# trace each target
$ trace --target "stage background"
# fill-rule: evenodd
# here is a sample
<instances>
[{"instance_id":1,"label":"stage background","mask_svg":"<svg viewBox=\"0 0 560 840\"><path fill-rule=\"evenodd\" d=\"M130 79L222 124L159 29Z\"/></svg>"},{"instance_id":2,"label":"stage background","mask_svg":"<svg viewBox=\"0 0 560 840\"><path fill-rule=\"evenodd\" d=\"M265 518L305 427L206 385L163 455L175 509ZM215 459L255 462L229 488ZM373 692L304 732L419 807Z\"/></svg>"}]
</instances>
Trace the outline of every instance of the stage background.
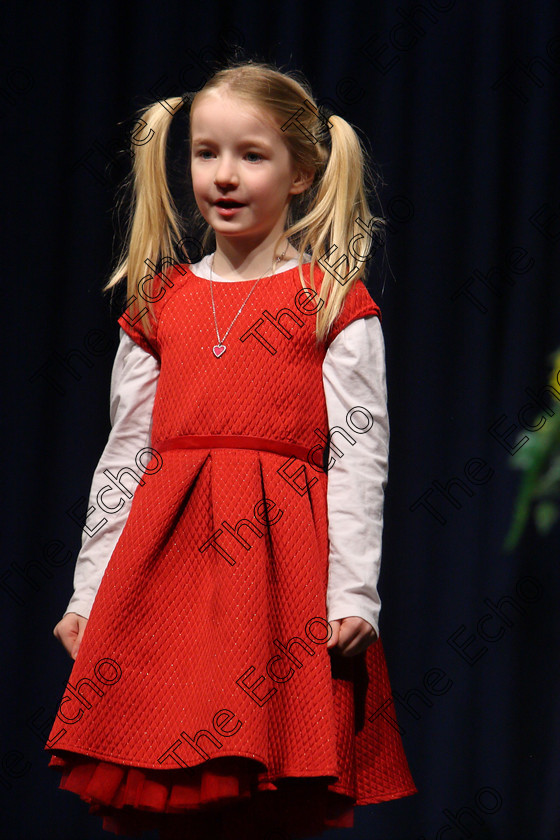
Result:
<instances>
[{"instance_id":1,"label":"stage background","mask_svg":"<svg viewBox=\"0 0 560 840\"><path fill-rule=\"evenodd\" d=\"M108 274L116 237L112 209L128 160L116 155L136 109L150 101L201 87L217 61L233 52L304 71L319 98L360 128L384 181L379 193L388 222L387 261L379 253L370 263L368 288L382 309L387 358L391 438L391 470L386 502L381 627L403 740L419 794L357 811L355 832L330 832L327 838L553 840L560 835L559 528L543 539L530 527L514 555L501 551L519 481L512 452L523 422L545 415L525 391L539 392L549 379L550 355L560 344L559 244L560 11L557 4L439 0L395 3L323 2L151 3L16 3L3 13L0 100L3 133L3 331L5 335L5 391L9 396L3 447L4 517L0 601L4 651L1 767L2 825L4 837L47 840L109 837L77 796L60 791L43 746L72 664L51 632L70 599L81 530L66 511L89 492L91 477L109 433L109 383L118 337L117 314L99 291ZM549 393L552 412L560 405Z\"/></svg>"}]
</instances>

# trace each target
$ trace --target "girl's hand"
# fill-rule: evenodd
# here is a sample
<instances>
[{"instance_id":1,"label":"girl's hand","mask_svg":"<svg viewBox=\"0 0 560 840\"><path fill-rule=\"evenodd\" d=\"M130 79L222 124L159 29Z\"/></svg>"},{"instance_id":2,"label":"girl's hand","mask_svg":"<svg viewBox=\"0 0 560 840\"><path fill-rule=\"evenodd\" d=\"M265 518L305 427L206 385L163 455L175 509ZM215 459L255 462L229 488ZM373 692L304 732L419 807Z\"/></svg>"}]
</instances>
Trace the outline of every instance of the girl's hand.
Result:
<instances>
[{"instance_id":1,"label":"girl's hand","mask_svg":"<svg viewBox=\"0 0 560 840\"><path fill-rule=\"evenodd\" d=\"M328 622L333 632L331 637L327 643L327 649L334 648L343 656L348 657L357 655L365 651L371 644L377 640L377 636L376 632L371 624L362 618L354 616Z\"/></svg>"},{"instance_id":2,"label":"girl's hand","mask_svg":"<svg viewBox=\"0 0 560 840\"><path fill-rule=\"evenodd\" d=\"M55 627L53 631L54 636L61 642L71 657L75 661L88 619L74 613L67 613Z\"/></svg>"}]
</instances>

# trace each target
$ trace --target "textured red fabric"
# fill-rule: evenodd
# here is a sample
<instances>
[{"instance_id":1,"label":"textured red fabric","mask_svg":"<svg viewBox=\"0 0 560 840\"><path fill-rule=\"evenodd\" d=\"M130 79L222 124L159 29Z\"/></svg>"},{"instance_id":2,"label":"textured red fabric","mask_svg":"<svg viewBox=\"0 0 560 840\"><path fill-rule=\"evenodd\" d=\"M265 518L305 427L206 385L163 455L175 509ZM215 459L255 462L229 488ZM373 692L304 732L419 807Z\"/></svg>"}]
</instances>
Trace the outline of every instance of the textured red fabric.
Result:
<instances>
[{"instance_id":1,"label":"textured red fabric","mask_svg":"<svg viewBox=\"0 0 560 840\"><path fill-rule=\"evenodd\" d=\"M46 749L52 752L50 764L62 773L61 787L78 793L115 833L133 833L158 826L162 837L305 837L331 827L353 825L353 807L406 796L416 792L398 730L381 638L358 657L343 657L325 647L331 631L326 621L328 550L327 474L320 467L329 428L321 373L326 346L314 347L316 298L302 288L297 268L260 280L227 337L225 353L217 359L211 351L216 340L209 281L195 276L188 266L175 266L158 279L157 332L149 341L124 313L118 322L131 337L160 360L161 369L153 411L152 458L133 499L128 519L103 577ZM183 435L232 435L263 439L263 448L223 447L158 449L158 443ZM249 292L249 283L214 283L216 314L222 335ZM355 318L381 314L360 280L349 293L326 344ZM273 451L277 442L298 447L292 456ZM135 490L136 484L123 468L120 484ZM315 284L319 293L323 274L316 268Z\"/></svg>"}]
</instances>

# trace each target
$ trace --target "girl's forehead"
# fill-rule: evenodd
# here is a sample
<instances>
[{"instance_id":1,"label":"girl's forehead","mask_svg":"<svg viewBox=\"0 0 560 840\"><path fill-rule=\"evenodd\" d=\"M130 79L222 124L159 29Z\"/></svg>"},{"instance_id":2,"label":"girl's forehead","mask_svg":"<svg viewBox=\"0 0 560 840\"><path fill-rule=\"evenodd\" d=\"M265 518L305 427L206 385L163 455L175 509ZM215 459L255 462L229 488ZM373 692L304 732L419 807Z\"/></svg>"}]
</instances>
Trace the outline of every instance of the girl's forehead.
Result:
<instances>
[{"instance_id":1,"label":"girl's forehead","mask_svg":"<svg viewBox=\"0 0 560 840\"><path fill-rule=\"evenodd\" d=\"M231 129L247 127L251 126L263 130L277 130L272 114L266 109L250 102L232 92L213 90L203 94L196 100L191 109L191 129L195 129L225 123Z\"/></svg>"}]
</instances>

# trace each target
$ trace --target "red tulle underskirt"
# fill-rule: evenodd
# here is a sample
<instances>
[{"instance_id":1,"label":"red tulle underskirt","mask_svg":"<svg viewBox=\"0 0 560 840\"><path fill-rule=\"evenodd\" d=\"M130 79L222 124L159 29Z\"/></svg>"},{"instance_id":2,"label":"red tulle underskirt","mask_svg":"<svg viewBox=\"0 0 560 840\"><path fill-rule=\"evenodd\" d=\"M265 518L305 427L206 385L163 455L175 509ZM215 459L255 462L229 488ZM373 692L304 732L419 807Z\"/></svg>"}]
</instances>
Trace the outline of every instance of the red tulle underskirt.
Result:
<instances>
[{"instance_id":1,"label":"red tulle underskirt","mask_svg":"<svg viewBox=\"0 0 560 840\"><path fill-rule=\"evenodd\" d=\"M161 840L294 840L319 834L329 829L354 827L352 799L328 789L331 777L296 778L291 777L269 782L258 781L264 769L260 763L247 758L231 756L213 759L195 767L173 770L153 770L119 765L75 754L52 757L49 765L62 773L60 788L74 792L90 805L90 812L103 818L103 828L118 835L139 836L142 832L159 829Z\"/></svg>"}]
</instances>

